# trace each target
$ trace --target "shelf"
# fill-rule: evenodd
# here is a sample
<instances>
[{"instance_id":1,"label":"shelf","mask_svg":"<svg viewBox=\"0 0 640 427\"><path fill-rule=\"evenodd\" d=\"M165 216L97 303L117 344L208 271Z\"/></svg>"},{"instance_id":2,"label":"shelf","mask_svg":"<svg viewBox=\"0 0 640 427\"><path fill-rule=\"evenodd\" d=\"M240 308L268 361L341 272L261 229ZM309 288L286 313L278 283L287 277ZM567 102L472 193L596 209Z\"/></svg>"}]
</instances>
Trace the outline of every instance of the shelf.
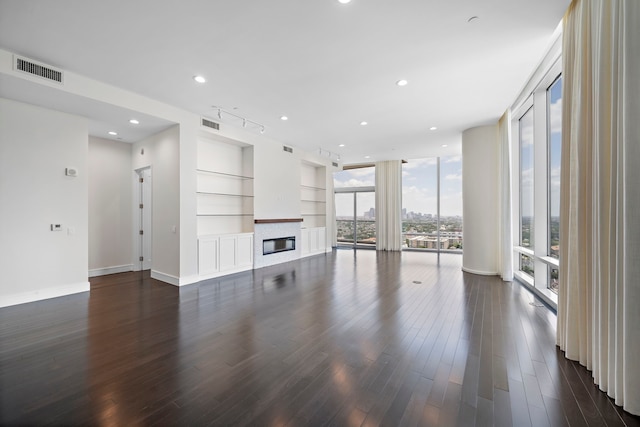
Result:
<instances>
[{"instance_id":1,"label":"shelf","mask_svg":"<svg viewBox=\"0 0 640 427\"><path fill-rule=\"evenodd\" d=\"M252 214L196 214L197 217L251 217L254 215Z\"/></svg>"},{"instance_id":2,"label":"shelf","mask_svg":"<svg viewBox=\"0 0 640 427\"><path fill-rule=\"evenodd\" d=\"M304 185L300 185L301 188L309 189L317 191L326 191L326 188L317 187Z\"/></svg>"},{"instance_id":3,"label":"shelf","mask_svg":"<svg viewBox=\"0 0 640 427\"><path fill-rule=\"evenodd\" d=\"M280 219L255 219L254 222L256 224L265 224L284 223L290 223L301 222L304 220L301 218L284 218Z\"/></svg>"},{"instance_id":4,"label":"shelf","mask_svg":"<svg viewBox=\"0 0 640 427\"><path fill-rule=\"evenodd\" d=\"M202 173L206 173L215 175L223 177L238 179L248 180L252 180L255 178L246 176L232 174L226 173L207 170L201 169L196 169L197 172Z\"/></svg>"},{"instance_id":5,"label":"shelf","mask_svg":"<svg viewBox=\"0 0 640 427\"><path fill-rule=\"evenodd\" d=\"M302 199L301 202L305 202L318 203L327 203L326 201L314 200L310 200Z\"/></svg>"},{"instance_id":6,"label":"shelf","mask_svg":"<svg viewBox=\"0 0 640 427\"><path fill-rule=\"evenodd\" d=\"M197 191L196 194L209 195L225 196L234 197L238 197L251 198L255 197L253 195L233 194L225 193L211 192Z\"/></svg>"}]
</instances>

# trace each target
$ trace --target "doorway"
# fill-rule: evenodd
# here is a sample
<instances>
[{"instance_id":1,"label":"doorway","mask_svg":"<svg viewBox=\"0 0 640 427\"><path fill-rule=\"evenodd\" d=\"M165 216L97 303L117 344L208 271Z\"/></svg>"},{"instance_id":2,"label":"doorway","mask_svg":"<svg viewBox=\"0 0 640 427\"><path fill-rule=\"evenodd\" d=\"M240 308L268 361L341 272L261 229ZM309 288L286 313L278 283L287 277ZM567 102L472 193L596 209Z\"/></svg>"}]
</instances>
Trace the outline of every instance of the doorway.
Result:
<instances>
[{"instance_id":1,"label":"doorway","mask_svg":"<svg viewBox=\"0 0 640 427\"><path fill-rule=\"evenodd\" d=\"M152 172L151 167L146 167L135 171L135 176L136 182L134 187L136 196L136 217L134 222L136 225L134 238L135 244L135 254L134 271L150 270L152 266Z\"/></svg>"},{"instance_id":2,"label":"doorway","mask_svg":"<svg viewBox=\"0 0 640 427\"><path fill-rule=\"evenodd\" d=\"M358 247L375 248L376 242L375 189L367 187L357 188L359 189L345 188L335 189L337 243L339 247Z\"/></svg>"}]
</instances>

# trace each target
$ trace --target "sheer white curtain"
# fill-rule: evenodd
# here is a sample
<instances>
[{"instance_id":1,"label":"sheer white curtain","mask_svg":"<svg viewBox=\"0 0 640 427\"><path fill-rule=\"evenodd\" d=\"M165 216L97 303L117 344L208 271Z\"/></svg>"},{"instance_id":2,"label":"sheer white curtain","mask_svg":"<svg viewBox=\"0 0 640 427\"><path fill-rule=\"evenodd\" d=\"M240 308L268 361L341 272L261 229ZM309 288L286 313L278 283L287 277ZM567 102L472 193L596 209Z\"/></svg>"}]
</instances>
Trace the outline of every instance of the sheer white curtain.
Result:
<instances>
[{"instance_id":1,"label":"sheer white curtain","mask_svg":"<svg viewBox=\"0 0 640 427\"><path fill-rule=\"evenodd\" d=\"M595 383L626 410L634 414L640 413L640 164L640 0L574 0L564 18L563 62L563 113L560 244L560 279L557 342L568 358L576 360L592 371Z\"/></svg>"},{"instance_id":2,"label":"sheer white curtain","mask_svg":"<svg viewBox=\"0 0 640 427\"><path fill-rule=\"evenodd\" d=\"M498 126L500 149L500 179L499 183L500 187L500 199L499 252L498 262L499 272L504 281L513 281L513 244L512 215L511 152L510 140L511 134L511 115L509 109L503 115L499 121Z\"/></svg>"},{"instance_id":3,"label":"sheer white curtain","mask_svg":"<svg viewBox=\"0 0 640 427\"><path fill-rule=\"evenodd\" d=\"M375 187L376 191L375 195L376 223L376 250L400 251L402 248L402 163L398 159L397 161L384 161L376 163Z\"/></svg>"}]
</instances>

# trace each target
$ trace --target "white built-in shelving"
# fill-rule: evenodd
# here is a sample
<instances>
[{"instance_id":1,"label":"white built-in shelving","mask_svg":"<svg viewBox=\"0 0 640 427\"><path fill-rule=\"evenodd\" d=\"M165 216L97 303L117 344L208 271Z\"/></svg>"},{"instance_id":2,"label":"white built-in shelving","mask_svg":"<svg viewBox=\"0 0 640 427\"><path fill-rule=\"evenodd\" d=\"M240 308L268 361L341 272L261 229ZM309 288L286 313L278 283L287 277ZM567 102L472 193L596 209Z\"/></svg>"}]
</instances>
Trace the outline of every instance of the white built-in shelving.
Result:
<instances>
[{"instance_id":1,"label":"white built-in shelving","mask_svg":"<svg viewBox=\"0 0 640 427\"><path fill-rule=\"evenodd\" d=\"M315 165L310 163L302 162L301 167L300 201L302 222L301 239L301 252L303 256L312 254L325 252L326 244L326 220L327 212L326 167L321 165Z\"/></svg>"},{"instance_id":2,"label":"white built-in shelving","mask_svg":"<svg viewBox=\"0 0 640 427\"><path fill-rule=\"evenodd\" d=\"M202 138L198 142L196 205L198 244L198 265L199 275L203 278L213 277L253 268L254 208L253 147L245 145L237 145L206 138Z\"/></svg>"},{"instance_id":3,"label":"white built-in shelving","mask_svg":"<svg viewBox=\"0 0 640 427\"><path fill-rule=\"evenodd\" d=\"M326 167L302 162L301 167L301 182L300 189L301 215L303 219L302 228L326 227L326 213L327 209L326 194Z\"/></svg>"},{"instance_id":4,"label":"white built-in shelving","mask_svg":"<svg viewBox=\"0 0 640 427\"><path fill-rule=\"evenodd\" d=\"M254 197L253 190L253 148L249 146L238 146L222 142L203 139L199 141L198 148L197 188L196 192L197 202L198 235L227 234L253 232Z\"/></svg>"}]
</instances>

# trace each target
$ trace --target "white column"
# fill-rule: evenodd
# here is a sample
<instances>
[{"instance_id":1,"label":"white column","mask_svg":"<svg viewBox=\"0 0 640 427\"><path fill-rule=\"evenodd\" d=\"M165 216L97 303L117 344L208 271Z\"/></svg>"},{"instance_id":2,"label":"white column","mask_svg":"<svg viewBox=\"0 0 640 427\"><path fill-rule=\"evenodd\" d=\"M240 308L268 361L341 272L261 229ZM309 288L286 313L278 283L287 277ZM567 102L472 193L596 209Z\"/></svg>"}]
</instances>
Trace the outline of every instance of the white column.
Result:
<instances>
[{"instance_id":1,"label":"white column","mask_svg":"<svg viewBox=\"0 0 640 427\"><path fill-rule=\"evenodd\" d=\"M462 137L463 175L463 235L464 239L463 270L471 273L487 275L498 275L499 223L499 142L497 125L474 127L464 131Z\"/></svg>"}]
</instances>

